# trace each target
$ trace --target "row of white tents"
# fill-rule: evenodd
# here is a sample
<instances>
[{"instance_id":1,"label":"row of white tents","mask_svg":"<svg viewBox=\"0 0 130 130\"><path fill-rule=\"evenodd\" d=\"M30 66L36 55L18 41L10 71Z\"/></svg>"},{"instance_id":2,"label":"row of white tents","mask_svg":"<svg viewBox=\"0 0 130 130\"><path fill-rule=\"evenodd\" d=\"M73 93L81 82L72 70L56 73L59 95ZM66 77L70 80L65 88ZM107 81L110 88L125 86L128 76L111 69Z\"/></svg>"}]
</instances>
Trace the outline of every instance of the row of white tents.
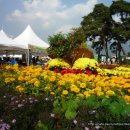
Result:
<instances>
[{"instance_id":1,"label":"row of white tents","mask_svg":"<svg viewBox=\"0 0 130 130\"><path fill-rule=\"evenodd\" d=\"M0 31L0 51L12 52L11 51L15 52L15 54L25 54L26 56L26 60L28 66L29 64L30 52L31 54L39 52L40 53L45 53L46 50L49 46L49 44L45 42L37 36L35 32L32 29L30 25L28 25L24 31L19 35L17 37L13 39L9 38L3 30Z\"/></svg>"}]
</instances>

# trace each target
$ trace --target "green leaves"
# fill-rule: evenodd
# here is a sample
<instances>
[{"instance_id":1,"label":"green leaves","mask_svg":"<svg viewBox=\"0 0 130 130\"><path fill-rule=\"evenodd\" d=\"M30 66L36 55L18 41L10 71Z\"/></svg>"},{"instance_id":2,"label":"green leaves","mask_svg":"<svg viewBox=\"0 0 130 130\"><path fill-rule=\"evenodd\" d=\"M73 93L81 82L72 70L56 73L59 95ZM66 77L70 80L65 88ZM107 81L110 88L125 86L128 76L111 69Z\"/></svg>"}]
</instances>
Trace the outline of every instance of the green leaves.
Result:
<instances>
[{"instance_id":1,"label":"green leaves","mask_svg":"<svg viewBox=\"0 0 130 130\"><path fill-rule=\"evenodd\" d=\"M75 99L76 100L70 100L72 99L68 100L60 99L61 100L57 99L56 99L53 104L54 108L54 112L58 113L56 114L62 114L60 115L64 114L67 120L68 118L70 120L75 118L77 114L77 112L76 111L79 105L79 100Z\"/></svg>"},{"instance_id":2,"label":"green leaves","mask_svg":"<svg viewBox=\"0 0 130 130\"><path fill-rule=\"evenodd\" d=\"M127 104L122 111L122 113L120 113L124 116L128 116L126 115L130 114L130 104Z\"/></svg>"},{"instance_id":3,"label":"green leaves","mask_svg":"<svg viewBox=\"0 0 130 130\"><path fill-rule=\"evenodd\" d=\"M111 103L110 107L109 105L110 112L112 112L112 114L116 114L117 115L121 114L122 109L122 105L119 103L115 101L116 102Z\"/></svg>"},{"instance_id":4,"label":"green leaves","mask_svg":"<svg viewBox=\"0 0 130 130\"><path fill-rule=\"evenodd\" d=\"M109 108L110 112L114 115L119 115L117 116L121 115L120 116L122 115L123 116L127 116L130 112L130 104L127 104L123 98L119 98L117 101L113 101L110 105L109 103Z\"/></svg>"},{"instance_id":5,"label":"green leaves","mask_svg":"<svg viewBox=\"0 0 130 130\"><path fill-rule=\"evenodd\" d=\"M95 95L91 95L91 96L87 98L85 102L87 106L91 109L96 109L100 107L100 104L97 100Z\"/></svg>"},{"instance_id":6,"label":"green leaves","mask_svg":"<svg viewBox=\"0 0 130 130\"><path fill-rule=\"evenodd\" d=\"M102 101L102 106L108 106L111 102L109 98L104 98Z\"/></svg>"},{"instance_id":7,"label":"green leaves","mask_svg":"<svg viewBox=\"0 0 130 130\"><path fill-rule=\"evenodd\" d=\"M65 112L65 116L67 120L68 118L70 120L75 118L77 114L76 111L73 111L69 109Z\"/></svg>"},{"instance_id":8,"label":"green leaves","mask_svg":"<svg viewBox=\"0 0 130 130\"><path fill-rule=\"evenodd\" d=\"M35 129L36 130L48 130L47 126L40 121L39 121L36 126Z\"/></svg>"},{"instance_id":9,"label":"green leaves","mask_svg":"<svg viewBox=\"0 0 130 130\"><path fill-rule=\"evenodd\" d=\"M85 34L82 28L80 27L78 28L76 28L72 29L71 33L65 34L67 35L60 33L55 35L49 36L48 40L50 44L50 46L47 50L49 56L53 58L62 58L68 54L68 55L73 52L71 51L75 48L79 47L82 43L86 42L86 39Z\"/></svg>"},{"instance_id":10,"label":"green leaves","mask_svg":"<svg viewBox=\"0 0 130 130\"><path fill-rule=\"evenodd\" d=\"M54 109L57 114L59 114L64 115L66 119L71 120L78 116L77 110L81 107L82 107L89 110L95 110L97 113L95 118L100 118L98 114L101 113L99 112L106 114L104 115L106 119L106 120L110 121L114 119L112 118L117 118L117 121L120 121L128 116L129 113L130 115L130 104L127 104L125 100L121 97L111 97L107 98L103 95L104 96L97 97L96 95L92 95L86 99L78 99L78 98L73 100L71 99L68 100L64 99L59 99L55 100L53 106L54 104ZM107 113L104 113L105 112Z\"/></svg>"}]
</instances>

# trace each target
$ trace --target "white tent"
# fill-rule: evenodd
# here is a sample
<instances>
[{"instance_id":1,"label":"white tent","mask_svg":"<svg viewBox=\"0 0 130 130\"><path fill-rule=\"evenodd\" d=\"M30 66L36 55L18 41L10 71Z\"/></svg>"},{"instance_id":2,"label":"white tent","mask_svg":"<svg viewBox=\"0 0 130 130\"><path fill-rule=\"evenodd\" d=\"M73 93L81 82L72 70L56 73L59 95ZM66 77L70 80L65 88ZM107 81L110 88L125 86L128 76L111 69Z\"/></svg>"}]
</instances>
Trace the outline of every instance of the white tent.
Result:
<instances>
[{"instance_id":1,"label":"white tent","mask_svg":"<svg viewBox=\"0 0 130 130\"><path fill-rule=\"evenodd\" d=\"M21 47L25 49L31 49L32 46L46 49L47 48L49 47L49 44L48 44L39 38L36 34L32 29L30 25L28 25L24 31L18 36L13 40L17 42L21 45Z\"/></svg>"},{"instance_id":2,"label":"white tent","mask_svg":"<svg viewBox=\"0 0 130 130\"><path fill-rule=\"evenodd\" d=\"M18 49L21 47L19 46L18 46L17 42L12 40L11 37L10 39L2 29L0 32L0 49L3 50L13 50L11 49L15 50L13 49Z\"/></svg>"},{"instance_id":3,"label":"white tent","mask_svg":"<svg viewBox=\"0 0 130 130\"><path fill-rule=\"evenodd\" d=\"M2 29L0 32L0 50L18 50L17 53L27 54L26 55L27 66L28 65L29 65L30 52L31 53L40 53L38 54L44 53L42 54L46 53L45 50L45 49L49 47L49 44L48 44L39 38L32 29L30 25L28 25L24 31L18 36L14 39L13 40L7 36L5 32Z\"/></svg>"},{"instance_id":4,"label":"white tent","mask_svg":"<svg viewBox=\"0 0 130 130\"><path fill-rule=\"evenodd\" d=\"M38 37L34 31L32 29L30 25L28 25L24 31L18 36L13 40L18 43L20 47L27 50L27 58L26 56L27 61L27 65L29 65L30 57L30 53L33 54L39 52L41 53L39 54L43 53L43 54L47 52L45 51L49 46L49 44L48 44Z\"/></svg>"}]
</instances>

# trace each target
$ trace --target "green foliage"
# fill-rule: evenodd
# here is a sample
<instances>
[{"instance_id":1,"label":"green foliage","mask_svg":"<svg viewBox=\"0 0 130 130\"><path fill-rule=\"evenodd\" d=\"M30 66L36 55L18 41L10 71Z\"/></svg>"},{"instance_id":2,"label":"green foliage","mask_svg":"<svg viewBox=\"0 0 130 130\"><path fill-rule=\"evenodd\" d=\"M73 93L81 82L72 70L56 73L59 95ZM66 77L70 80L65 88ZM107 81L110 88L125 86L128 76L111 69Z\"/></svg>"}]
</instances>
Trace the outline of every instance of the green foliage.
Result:
<instances>
[{"instance_id":1,"label":"green foliage","mask_svg":"<svg viewBox=\"0 0 130 130\"><path fill-rule=\"evenodd\" d=\"M48 130L47 126L40 121L39 121L36 126L35 129L36 130Z\"/></svg>"},{"instance_id":2,"label":"green foliage","mask_svg":"<svg viewBox=\"0 0 130 130\"><path fill-rule=\"evenodd\" d=\"M79 105L79 100L75 99L75 100L68 99L70 100L60 99L61 100L57 99L56 99L53 104L54 108L54 112L56 112L58 114L63 115L63 112L65 117L65 118L70 120L75 118L77 114L77 112L76 111Z\"/></svg>"},{"instance_id":3,"label":"green foliage","mask_svg":"<svg viewBox=\"0 0 130 130\"><path fill-rule=\"evenodd\" d=\"M109 107L111 113L114 114L119 115L121 113L122 109L122 105L119 103L115 101L114 102L113 101ZM118 109L117 110L117 108L118 108Z\"/></svg>"},{"instance_id":4,"label":"green foliage","mask_svg":"<svg viewBox=\"0 0 130 130\"><path fill-rule=\"evenodd\" d=\"M75 118L77 114L76 111L73 111L69 109L67 111L66 109L65 115L66 119L69 119L70 120Z\"/></svg>"},{"instance_id":5,"label":"green foliage","mask_svg":"<svg viewBox=\"0 0 130 130\"><path fill-rule=\"evenodd\" d=\"M85 35L83 30L81 29L83 28L75 28L71 30L73 31L67 34L64 34L60 33L50 36L49 36L48 40L50 44L50 47L47 49L48 55L52 57L53 58L63 58L63 57L67 55L65 54L71 54L71 53L73 49L78 47L87 40L85 40Z\"/></svg>"},{"instance_id":6,"label":"green foliage","mask_svg":"<svg viewBox=\"0 0 130 130\"><path fill-rule=\"evenodd\" d=\"M111 14L113 15L119 13L117 14L121 13L121 18L123 21L125 17L126 18L130 13L130 9L129 6L130 8L130 3L126 1L122 0L117 0L119 1L113 1L113 2L111 6Z\"/></svg>"},{"instance_id":7,"label":"green foliage","mask_svg":"<svg viewBox=\"0 0 130 130\"><path fill-rule=\"evenodd\" d=\"M48 96L48 102L45 101L45 98L47 98L45 95L40 96L28 95L24 94L20 94L15 91L11 88L7 86L5 87L1 87L0 100L0 115L1 121L2 119L4 123L8 123L10 125L11 129L12 130L30 130L28 129L34 130L36 125L37 130L41 130L40 128L44 128L43 130L47 130L46 127L47 128L46 124L47 124L49 129L53 129L49 126L53 126L50 124L52 123L50 119L49 114L51 112L52 108L52 102ZM44 116L42 117L39 117L43 114L41 113L44 113ZM42 125L39 121L40 119L43 123ZM45 119L43 120L42 118L43 118Z\"/></svg>"},{"instance_id":8,"label":"green foliage","mask_svg":"<svg viewBox=\"0 0 130 130\"><path fill-rule=\"evenodd\" d=\"M93 42L92 46L96 51L96 53L100 54L100 53L103 47L105 50L106 55L108 58L107 43L110 39L110 35L111 31L112 30L110 25L112 21L112 17L111 17L109 8L106 6L102 4L98 4L96 5L95 6L93 12L89 14L86 16L84 16L82 21L81 22L82 27L85 33L87 38Z\"/></svg>"},{"instance_id":9,"label":"green foliage","mask_svg":"<svg viewBox=\"0 0 130 130\"><path fill-rule=\"evenodd\" d=\"M82 99L78 98L74 99L68 99L68 100L63 98L57 99L52 98L54 97L46 97L46 95L45 94L41 96L23 95L19 95L19 93L16 93L13 89L9 88L5 87L7 88L1 88L0 99L0 114L2 119L11 126L11 130L29 130L27 129L36 130L43 130L70 129L81 129L82 127L81 123L87 122L94 121L92 122L111 123L123 123L121 122L129 123L128 115L130 112L130 104L127 104L123 98L121 96L120 98L114 97L107 98L103 95L98 97L94 95L92 95L86 99ZM72 120L77 120L79 124L78 125L74 127ZM51 117L50 118L50 113L53 113L53 108L57 116ZM61 123L61 128L57 128L56 124ZM123 130L127 130L128 126L123 126ZM23 103L22 107L18 108L17 105ZM16 123L11 123L14 118L16 119ZM113 129L117 128L117 126L112 126ZM106 128L108 127L106 126L102 126ZM48 100L45 99L47 98Z\"/></svg>"},{"instance_id":10,"label":"green foliage","mask_svg":"<svg viewBox=\"0 0 130 130\"><path fill-rule=\"evenodd\" d=\"M98 101L97 100L95 95L92 95L88 97L86 101L86 105L87 104L89 108L94 109L96 109L100 107L100 105Z\"/></svg>"},{"instance_id":11,"label":"green foliage","mask_svg":"<svg viewBox=\"0 0 130 130\"><path fill-rule=\"evenodd\" d=\"M110 7L108 7L102 4L96 4L94 8L93 12L92 12L86 16L84 16L82 22L81 20L81 25L86 35L86 39L87 38L92 42L92 46L95 50L98 55L100 55L102 50L104 49L105 50L106 58L107 59L109 55L108 50L109 49L112 51L110 52L115 53L119 60L120 62L121 56L121 51L125 56L125 51L122 46L122 44L127 44L130 38L130 3L126 1L122 0L116 0L118 1L113 1L113 2ZM113 16L115 16L119 17L120 21L115 21L113 18ZM110 48L109 47L108 49L108 43L110 46ZM113 43L110 42L113 41Z\"/></svg>"}]
</instances>

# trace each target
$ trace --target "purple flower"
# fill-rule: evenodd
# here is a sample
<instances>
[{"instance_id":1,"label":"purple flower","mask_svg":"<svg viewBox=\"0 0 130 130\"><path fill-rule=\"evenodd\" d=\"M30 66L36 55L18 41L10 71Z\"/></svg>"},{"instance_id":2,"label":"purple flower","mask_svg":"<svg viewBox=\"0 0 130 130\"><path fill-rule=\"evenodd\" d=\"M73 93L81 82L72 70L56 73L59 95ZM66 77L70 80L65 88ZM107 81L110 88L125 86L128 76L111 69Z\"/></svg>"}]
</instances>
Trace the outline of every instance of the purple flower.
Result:
<instances>
[{"instance_id":1,"label":"purple flower","mask_svg":"<svg viewBox=\"0 0 130 130\"><path fill-rule=\"evenodd\" d=\"M33 101L31 100L28 102L33 103Z\"/></svg>"},{"instance_id":2,"label":"purple flower","mask_svg":"<svg viewBox=\"0 0 130 130\"><path fill-rule=\"evenodd\" d=\"M6 123L1 123L0 126L0 130L9 130L10 129L10 125Z\"/></svg>"},{"instance_id":3,"label":"purple flower","mask_svg":"<svg viewBox=\"0 0 130 130\"><path fill-rule=\"evenodd\" d=\"M91 130L87 127L85 127L85 130Z\"/></svg>"},{"instance_id":4,"label":"purple flower","mask_svg":"<svg viewBox=\"0 0 130 130\"><path fill-rule=\"evenodd\" d=\"M18 104L18 108L25 106L22 104Z\"/></svg>"}]
</instances>

